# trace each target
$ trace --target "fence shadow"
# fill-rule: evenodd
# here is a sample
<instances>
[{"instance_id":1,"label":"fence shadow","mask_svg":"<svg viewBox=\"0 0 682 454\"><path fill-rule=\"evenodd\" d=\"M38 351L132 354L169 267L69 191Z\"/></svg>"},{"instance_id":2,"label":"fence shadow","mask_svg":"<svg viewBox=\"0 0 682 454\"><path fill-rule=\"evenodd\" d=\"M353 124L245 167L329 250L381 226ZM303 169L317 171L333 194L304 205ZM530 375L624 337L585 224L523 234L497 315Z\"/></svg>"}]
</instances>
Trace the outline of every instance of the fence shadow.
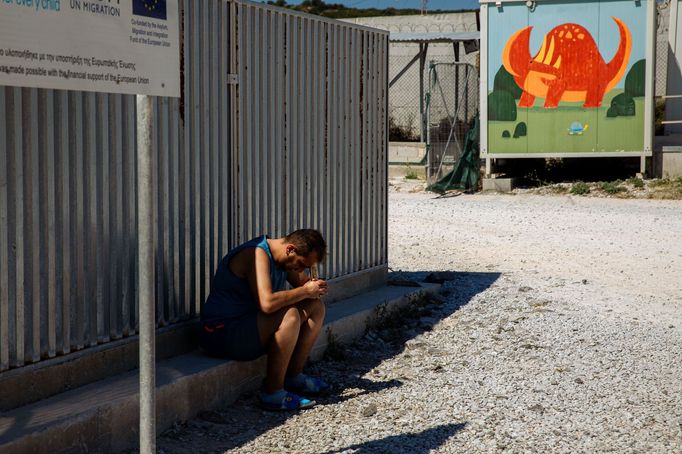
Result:
<instances>
[{"instance_id":1,"label":"fence shadow","mask_svg":"<svg viewBox=\"0 0 682 454\"><path fill-rule=\"evenodd\" d=\"M380 439L360 443L334 450L327 451L323 454L338 454L350 450L355 454L397 453L404 452L409 452L414 454L425 453L438 448L447 440L465 427L467 423L452 423L438 426L419 432L410 432L403 434L390 436Z\"/></svg>"},{"instance_id":2,"label":"fence shadow","mask_svg":"<svg viewBox=\"0 0 682 454\"><path fill-rule=\"evenodd\" d=\"M446 318L468 303L478 294L490 287L499 277L500 273L432 272L429 271L391 273L391 279L399 282L412 281L421 282L428 277L447 278L441 290L444 295L422 301L380 319L378 325L371 327L363 338L351 345L336 345L330 348L324 359L308 366L305 372L326 378L332 384L334 392L329 396L316 399L319 405L333 405L363 395L369 395L382 390L403 386L400 377L388 377L382 380L365 378L366 374L386 360L400 354L406 347L406 343L420 334L431 329L440 320ZM243 446L264 433L277 428L290 417L292 413L280 413L266 412L259 408L256 393L251 393L240 398L230 406L219 411L202 412L196 420L180 424L165 432L158 440L157 445L166 453L197 453L197 441L201 444L201 451L225 451ZM435 449L464 427L467 422L453 421L453 423L426 430L419 433L406 433L377 440L362 442L346 448L363 452L399 452L410 439L417 448L409 452L420 452Z\"/></svg>"}]
</instances>

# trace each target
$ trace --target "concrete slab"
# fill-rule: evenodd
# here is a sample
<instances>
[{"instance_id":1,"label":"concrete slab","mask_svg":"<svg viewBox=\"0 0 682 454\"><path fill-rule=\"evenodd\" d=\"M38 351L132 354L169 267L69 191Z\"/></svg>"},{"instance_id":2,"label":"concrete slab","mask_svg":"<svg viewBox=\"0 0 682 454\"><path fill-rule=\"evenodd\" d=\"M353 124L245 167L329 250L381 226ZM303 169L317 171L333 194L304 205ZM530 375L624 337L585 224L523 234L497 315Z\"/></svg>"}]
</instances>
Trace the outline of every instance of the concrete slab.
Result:
<instances>
[{"instance_id":1,"label":"concrete slab","mask_svg":"<svg viewBox=\"0 0 682 454\"><path fill-rule=\"evenodd\" d=\"M515 186L515 179L511 178L482 178L482 191L511 192Z\"/></svg>"},{"instance_id":2,"label":"concrete slab","mask_svg":"<svg viewBox=\"0 0 682 454\"><path fill-rule=\"evenodd\" d=\"M114 341L5 372L0 375L0 412L4 412L101 380L136 369L138 365L138 335ZM198 325L195 319L157 329L157 361L191 352L198 348ZM388 270L387 265L381 265L372 268L330 280L330 291L327 297L329 303L349 298L363 292L380 287L386 283Z\"/></svg>"},{"instance_id":3,"label":"concrete slab","mask_svg":"<svg viewBox=\"0 0 682 454\"><path fill-rule=\"evenodd\" d=\"M138 368L138 336L132 336L128 338L89 348L63 356L4 372L0 376L0 413L70 390ZM194 320L158 329L156 334L157 360L162 360L198 349L198 323Z\"/></svg>"},{"instance_id":4,"label":"concrete slab","mask_svg":"<svg viewBox=\"0 0 682 454\"><path fill-rule=\"evenodd\" d=\"M0 452L23 453L45 452L48 447L50 452L116 452L136 445L139 435L138 371L132 371L108 379L96 382L2 414L0 418ZM197 351L161 361L157 365L157 429L159 434L177 421L192 418L201 411L220 408L232 402L242 393L258 388L264 375L265 356L251 362L226 361L207 357ZM324 330L311 354L313 360L320 358L330 341L349 342L363 335L367 326L375 322L380 314L396 310L439 288L437 284L422 284L422 288L385 286L330 305Z\"/></svg>"},{"instance_id":5,"label":"concrete slab","mask_svg":"<svg viewBox=\"0 0 682 454\"><path fill-rule=\"evenodd\" d=\"M412 164L418 164L424 158L426 151L426 147L425 143L419 142L390 142L388 151L389 163Z\"/></svg>"}]
</instances>

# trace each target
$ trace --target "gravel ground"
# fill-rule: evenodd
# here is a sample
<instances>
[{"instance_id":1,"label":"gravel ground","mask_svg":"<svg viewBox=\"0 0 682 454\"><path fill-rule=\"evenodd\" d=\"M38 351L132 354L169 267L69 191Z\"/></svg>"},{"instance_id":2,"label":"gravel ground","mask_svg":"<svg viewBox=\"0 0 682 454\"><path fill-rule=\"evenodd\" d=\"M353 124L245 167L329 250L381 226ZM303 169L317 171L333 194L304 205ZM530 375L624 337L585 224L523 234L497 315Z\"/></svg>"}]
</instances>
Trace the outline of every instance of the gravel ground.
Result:
<instances>
[{"instance_id":1,"label":"gravel ground","mask_svg":"<svg viewBox=\"0 0 682 454\"><path fill-rule=\"evenodd\" d=\"M291 415L264 413L256 407L255 395L246 396L222 411L205 413L195 420L177 425L158 439L158 448L166 453L213 452L389 453L400 452L645 452L682 452L682 202L523 195L465 195L443 198L393 187L389 197L389 265L400 278L420 279L433 271L454 271L443 287L442 298L422 302L399 317L390 316L352 347L335 347L327 359L310 367L310 372L328 377L338 392L313 409Z\"/></svg>"}]
</instances>

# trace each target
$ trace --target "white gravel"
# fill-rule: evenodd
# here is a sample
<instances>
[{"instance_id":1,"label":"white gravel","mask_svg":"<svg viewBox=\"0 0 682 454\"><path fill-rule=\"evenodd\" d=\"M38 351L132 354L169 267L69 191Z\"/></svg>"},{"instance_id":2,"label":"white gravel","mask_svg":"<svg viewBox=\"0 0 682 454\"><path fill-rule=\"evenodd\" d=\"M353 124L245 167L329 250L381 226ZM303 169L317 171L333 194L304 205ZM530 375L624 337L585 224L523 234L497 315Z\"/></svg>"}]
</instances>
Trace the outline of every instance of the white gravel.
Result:
<instances>
[{"instance_id":1,"label":"white gravel","mask_svg":"<svg viewBox=\"0 0 682 454\"><path fill-rule=\"evenodd\" d=\"M389 196L389 266L404 277L420 278L432 271L457 271L452 280L444 283L445 302L428 304L409 318L370 332L362 341L345 351L345 361L328 360L312 365L311 370L329 377L340 392L316 408L293 415L269 414L256 409L254 396L247 396L228 408L177 426L158 440L163 452L304 452L308 453L453 452L641 452L682 453L682 202L569 197L481 195L435 198L432 194L391 192Z\"/></svg>"}]
</instances>

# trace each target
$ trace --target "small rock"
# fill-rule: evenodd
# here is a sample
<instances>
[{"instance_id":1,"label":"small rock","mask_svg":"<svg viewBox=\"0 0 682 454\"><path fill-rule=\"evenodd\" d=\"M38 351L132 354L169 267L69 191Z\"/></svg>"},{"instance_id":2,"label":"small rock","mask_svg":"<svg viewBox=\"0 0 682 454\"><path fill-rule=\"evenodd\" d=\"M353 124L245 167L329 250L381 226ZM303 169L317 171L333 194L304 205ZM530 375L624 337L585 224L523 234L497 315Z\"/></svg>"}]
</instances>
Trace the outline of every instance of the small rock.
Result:
<instances>
[{"instance_id":1,"label":"small rock","mask_svg":"<svg viewBox=\"0 0 682 454\"><path fill-rule=\"evenodd\" d=\"M541 404L536 404L530 407L529 406L529 410L537 412L542 413L546 410L545 409Z\"/></svg>"},{"instance_id":2,"label":"small rock","mask_svg":"<svg viewBox=\"0 0 682 454\"><path fill-rule=\"evenodd\" d=\"M405 344L406 348L411 350L416 349L422 348L425 346L424 342L417 340L413 339L408 341Z\"/></svg>"},{"instance_id":3,"label":"small rock","mask_svg":"<svg viewBox=\"0 0 682 454\"><path fill-rule=\"evenodd\" d=\"M575 383L580 384L584 384L584 381L580 378L576 378L574 381Z\"/></svg>"},{"instance_id":4,"label":"small rock","mask_svg":"<svg viewBox=\"0 0 682 454\"><path fill-rule=\"evenodd\" d=\"M367 406L362 410L362 414L364 417L368 417L372 416L377 413L377 409L378 410L376 405L372 403Z\"/></svg>"},{"instance_id":5,"label":"small rock","mask_svg":"<svg viewBox=\"0 0 682 454\"><path fill-rule=\"evenodd\" d=\"M582 281L581 281L583 285L585 285L589 282L588 281L587 279L582 279Z\"/></svg>"}]
</instances>

